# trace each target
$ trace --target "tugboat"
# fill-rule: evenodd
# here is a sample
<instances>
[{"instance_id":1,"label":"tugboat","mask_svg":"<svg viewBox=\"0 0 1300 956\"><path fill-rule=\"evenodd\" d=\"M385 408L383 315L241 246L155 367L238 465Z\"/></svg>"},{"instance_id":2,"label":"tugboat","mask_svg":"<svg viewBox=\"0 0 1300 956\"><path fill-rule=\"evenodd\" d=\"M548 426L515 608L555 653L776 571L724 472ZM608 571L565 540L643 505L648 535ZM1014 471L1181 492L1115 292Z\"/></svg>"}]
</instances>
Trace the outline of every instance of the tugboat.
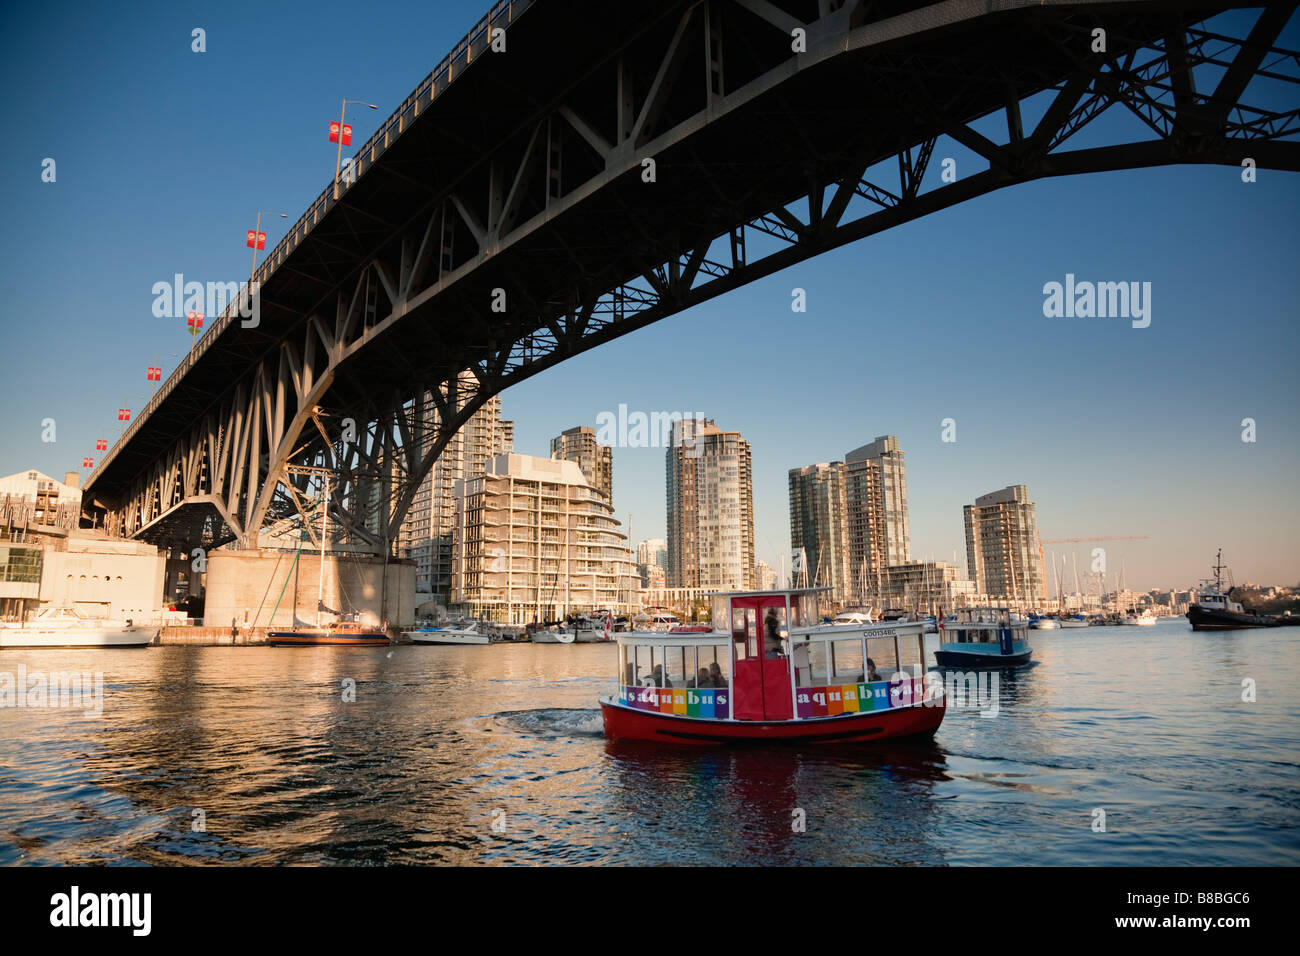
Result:
<instances>
[{"instance_id":1,"label":"tugboat","mask_svg":"<svg viewBox=\"0 0 1300 956\"><path fill-rule=\"evenodd\" d=\"M1032 653L1028 640L1029 623L1006 607L977 607L958 609L956 621L945 622L940 646L935 655L938 666L945 667L986 668L1014 667L1029 663Z\"/></svg>"},{"instance_id":2,"label":"tugboat","mask_svg":"<svg viewBox=\"0 0 1300 956\"><path fill-rule=\"evenodd\" d=\"M1187 615L1193 630L1204 631L1242 629L1280 626L1283 622L1278 618L1250 613L1238 602L1232 600L1231 596L1236 587L1231 584L1231 571L1221 564L1222 550L1219 549L1213 569L1214 575L1213 583L1204 591L1199 601L1190 605ZM1224 591L1224 571L1228 571L1229 587Z\"/></svg>"},{"instance_id":3,"label":"tugboat","mask_svg":"<svg viewBox=\"0 0 1300 956\"><path fill-rule=\"evenodd\" d=\"M605 736L611 740L637 740L696 746L739 744L851 744L933 736L946 713L941 684L927 693L924 666L924 622L818 624L829 587L712 594L712 627L679 627L670 632L626 632L618 634L618 691L600 700Z\"/></svg>"}]
</instances>

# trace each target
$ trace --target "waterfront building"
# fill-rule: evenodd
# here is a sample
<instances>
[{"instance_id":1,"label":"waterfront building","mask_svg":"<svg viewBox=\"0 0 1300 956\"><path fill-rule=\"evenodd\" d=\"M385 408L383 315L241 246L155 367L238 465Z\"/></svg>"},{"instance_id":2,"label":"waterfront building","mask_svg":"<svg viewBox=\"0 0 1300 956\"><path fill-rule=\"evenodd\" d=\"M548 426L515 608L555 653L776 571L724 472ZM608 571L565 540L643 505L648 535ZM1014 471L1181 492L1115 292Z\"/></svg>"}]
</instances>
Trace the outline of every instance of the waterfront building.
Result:
<instances>
[{"instance_id":1,"label":"waterfront building","mask_svg":"<svg viewBox=\"0 0 1300 956\"><path fill-rule=\"evenodd\" d=\"M601 492L609 503L613 505L612 490L612 450L610 446L597 443L594 429L589 426L577 426L563 432L550 443L552 458L576 462L580 467L589 485Z\"/></svg>"},{"instance_id":2,"label":"waterfront building","mask_svg":"<svg viewBox=\"0 0 1300 956\"><path fill-rule=\"evenodd\" d=\"M749 444L737 431L724 431L709 419L687 419L673 423L671 442L666 450L667 488L667 531L668 557L666 576L669 588L701 589L706 592L748 590L754 588L754 546L752 484L752 456Z\"/></svg>"},{"instance_id":3,"label":"waterfront building","mask_svg":"<svg viewBox=\"0 0 1300 956\"><path fill-rule=\"evenodd\" d=\"M848 452L845 456L844 482L848 548L848 578L860 601L882 588L886 568L910 561L910 529L904 455L895 436L881 436L871 443Z\"/></svg>"},{"instance_id":4,"label":"waterfront building","mask_svg":"<svg viewBox=\"0 0 1300 956\"><path fill-rule=\"evenodd\" d=\"M765 590L775 590L778 586L776 570L765 562L758 560L755 563L755 589L760 591Z\"/></svg>"},{"instance_id":5,"label":"waterfront building","mask_svg":"<svg viewBox=\"0 0 1300 956\"><path fill-rule=\"evenodd\" d=\"M482 475L456 481L451 601L472 617L513 624L560 619L570 614L603 610L619 615L629 614L637 587L633 556L605 495L590 485L577 462L507 453L490 457Z\"/></svg>"},{"instance_id":6,"label":"waterfront building","mask_svg":"<svg viewBox=\"0 0 1300 956\"><path fill-rule=\"evenodd\" d=\"M0 478L0 507L5 509L2 521L15 521L19 524L76 527L79 522L81 496L79 472L67 472L62 483L36 470L28 470Z\"/></svg>"},{"instance_id":7,"label":"waterfront building","mask_svg":"<svg viewBox=\"0 0 1300 956\"><path fill-rule=\"evenodd\" d=\"M667 546L664 539L656 538L650 538L640 541L637 548L637 560L639 565L657 565L661 568L666 568L667 562Z\"/></svg>"},{"instance_id":8,"label":"waterfront building","mask_svg":"<svg viewBox=\"0 0 1300 956\"><path fill-rule=\"evenodd\" d=\"M842 462L816 464L790 470L788 475L791 537L792 551L803 551L807 586L831 588L834 603L843 603L849 599L849 550L845 486L845 467Z\"/></svg>"},{"instance_id":9,"label":"waterfront building","mask_svg":"<svg viewBox=\"0 0 1300 956\"><path fill-rule=\"evenodd\" d=\"M453 535L456 518L455 484L482 474L489 458L513 451L513 422L502 420L500 396L494 396L475 412L451 439L419 487L399 534L399 554L414 561L416 568L416 606L428 601L447 603L451 586L453 555ZM466 371L461 374L461 385L454 399L455 406L462 409L477 386L473 373ZM424 431L431 443L437 429L437 407L426 399L425 407L431 410ZM443 389L443 398L449 405L454 403Z\"/></svg>"},{"instance_id":10,"label":"waterfront building","mask_svg":"<svg viewBox=\"0 0 1300 956\"><path fill-rule=\"evenodd\" d=\"M883 587L878 598L881 608L917 609L924 613L950 612L957 608L976 605L978 595L976 584L964 576L961 569L943 561L910 561L888 567L883 576Z\"/></svg>"},{"instance_id":11,"label":"waterfront building","mask_svg":"<svg viewBox=\"0 0 1300 956\"><path fill-rule=\"evenodd\" d=\"M1036 504L1030 501L1027 486L1015 485L977 498L974 504L963 506L967 548L968 572L975 582L977 590L996 600L1018 607L1037 608L1047 606L1045 571L1036 514Z\"/></svg>"},{"instance_id":12,"label":"waterfront building","mask_svg":"<svg viewBox=\"0 0 1300 956\"><path fill-rule=\"evenodd\" d=\"M904 454L895 436L883 436L846 454L844 462L821 463L789 471L791 541L793 550L803 549L810 585L831 586L836 602L877 603L886 586L887 569L910 561L910 529Z\"/></svg>"},{"instance_id":13,"label":"waterfront building","mask_svg":"<svg viewBox=\"0 0 1300 956\"><path fill-rule=\"evenodd\" d=\"M639 563L637 567L641 588L645 589L652 588L663 588L666 584L666 578L664 570L660 565Z\"/></svg>"},{"instance_id":14,"label":"waterfront building","mask_svg":"<svg viewBox=\"0 0 1300 956\"><path fill-rule=\"evenodd\" d=\"M43 606L73 608L86 617L158 621L163 604L164 557L155 546L133 540L110 538L101 531L78 528L80 492L75 472L60 483L34 471L0 480L0 528L0 619L19 622Z\"/></svg>"}]
</instances>

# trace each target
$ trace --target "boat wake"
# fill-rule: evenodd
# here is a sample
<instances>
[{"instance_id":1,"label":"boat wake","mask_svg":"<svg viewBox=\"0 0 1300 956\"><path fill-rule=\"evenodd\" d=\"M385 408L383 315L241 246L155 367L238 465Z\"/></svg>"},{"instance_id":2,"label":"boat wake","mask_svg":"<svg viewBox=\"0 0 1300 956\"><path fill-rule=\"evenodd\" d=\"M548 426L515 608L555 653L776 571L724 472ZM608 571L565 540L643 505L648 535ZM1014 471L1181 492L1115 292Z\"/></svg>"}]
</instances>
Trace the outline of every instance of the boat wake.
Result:
<instances>
[{"instance_id":1,"label":"boat wake","mask_svg":"<svg viewBox=\"0 0 1300 956\"><path fill-rule=\"evenodd\" d=\"M591 709L573 709L547 708L535 710L505 712L495 715L493 722L504 729L533 736L549 737L584 736L603 736L604 730L600 710Z\"/></svg>"}]
</instances>

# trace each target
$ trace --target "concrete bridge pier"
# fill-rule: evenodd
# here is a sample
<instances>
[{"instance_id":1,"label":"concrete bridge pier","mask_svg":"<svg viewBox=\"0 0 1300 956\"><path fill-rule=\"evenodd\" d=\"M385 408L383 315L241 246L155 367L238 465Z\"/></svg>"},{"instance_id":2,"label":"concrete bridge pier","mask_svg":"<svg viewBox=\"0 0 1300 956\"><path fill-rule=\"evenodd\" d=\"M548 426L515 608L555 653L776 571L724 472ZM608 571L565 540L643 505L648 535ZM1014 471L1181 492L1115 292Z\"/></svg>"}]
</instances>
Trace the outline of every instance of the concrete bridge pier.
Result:
<instances>
[{"instance_id":1,"label":"concrete bridge pier","mask_svg":"<svg viewBox=\"0 0 1300 956\"><path fill-rule=\"evenodd\" d=\"M320 593L320 622L326 623L356 614L363 623L387 623L392 627L410 626L415 620L415 567L412 562L366 554L325 554L322 586L320 553L251 549L209 552L206 560L204 621L205 626L250 628L291 627L294 623L313 624L317 621L317 600Z\"/></svg>"}]
</instances>

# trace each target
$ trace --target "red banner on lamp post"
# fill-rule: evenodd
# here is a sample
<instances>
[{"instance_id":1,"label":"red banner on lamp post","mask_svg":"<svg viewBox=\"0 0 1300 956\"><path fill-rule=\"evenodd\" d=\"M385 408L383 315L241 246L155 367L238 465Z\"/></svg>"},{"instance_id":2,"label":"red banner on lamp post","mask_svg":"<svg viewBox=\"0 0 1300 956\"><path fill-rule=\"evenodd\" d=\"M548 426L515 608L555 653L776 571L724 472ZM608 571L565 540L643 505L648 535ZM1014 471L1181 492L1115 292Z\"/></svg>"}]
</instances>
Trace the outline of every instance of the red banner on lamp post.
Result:
<instances>
[{"instance_id":1,"label":"red banner on lamp post","mask_svg":"<svg viewBox=\"0 0 1300 956\"><path fill-rule=\"evenodd\" d=\"M118 421L130 421L130 409L120 408L118 412Z\"/></svg>"},{"instance_id":2,"label":"red banner on lamp post","mask_svg":"<svg viewBox=\"0 0 1300 956\"><path fill-rule=\"evenodd\" d=\"M161 381L161 369L158 367L148 367L147 379L150 381Z\"/></svg>"},{"instance_id":3,"label":"red banner on lamp post","mask_svg":"<svg viewBox=\"0 0 1300 956\"><path fill-rule=\"evenodd\" d=\"M89 468L93 467L93 459L87 457L83 457L83 468Z\"/></svg>"},{"instance_id":4,"label":"red banner on lamp post","mask_svg":"<svg viewBox=\"0 0 1300 956\"><path fill-rule=\"evenodd\" d=\"M107 450L107 443L105 439L98 439L96 442L96 450Z\"/></svg>"},{"instance_id":5,"label":"red banner on lamp post","mask_svg":"<svg viewBox=\"0 0 1300 956\"><path fill-rule=\"evenodd\" d=\"M195 311L192 311L187 314L187 326L192 330L197 331L202 329L204 316L203 314Z\"/></svg>"},{"instance_id":6,"label":"red banner on lamp post","mask_svg":"<svg viewBox=\"0 0 1300 956\"><path fill-rule=\"evenodd\" d=\"M336 121L331 121L329 125L329 142L338 144L341 140L342 145L350 145L351 141L353 128L350 124L341 124Z\"/></svg>"},{"instance_id":7,"label":"red banner on lamp post","mask_svg":"<svg viewBox=\"0 0 1300 956\"><path fill-rule=\"evenodd\" d=\"M253 230L249 230L246 234L246 247L251 248L255 248L260 250L265 248L266 233Z\"/></svg>"}]
</instances>

